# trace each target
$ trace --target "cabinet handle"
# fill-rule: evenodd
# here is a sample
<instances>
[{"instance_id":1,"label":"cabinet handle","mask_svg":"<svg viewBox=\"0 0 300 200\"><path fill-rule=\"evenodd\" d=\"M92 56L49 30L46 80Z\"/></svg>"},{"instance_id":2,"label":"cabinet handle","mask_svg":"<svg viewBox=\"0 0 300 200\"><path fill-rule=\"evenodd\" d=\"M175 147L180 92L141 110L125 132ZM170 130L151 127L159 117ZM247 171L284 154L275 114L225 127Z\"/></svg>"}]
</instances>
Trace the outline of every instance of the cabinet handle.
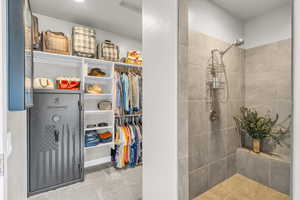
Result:
<instances>
[{"instance_id":1,"label":"cabinet handle","mask_svg":"<svg viewBox=\"0 0 300 200\"><path fill-rule=\"evenodd\" d=\"M57 130L54 131L55 142L58 143L59 139L59 131Z\"/></svg>"}]
</instances>

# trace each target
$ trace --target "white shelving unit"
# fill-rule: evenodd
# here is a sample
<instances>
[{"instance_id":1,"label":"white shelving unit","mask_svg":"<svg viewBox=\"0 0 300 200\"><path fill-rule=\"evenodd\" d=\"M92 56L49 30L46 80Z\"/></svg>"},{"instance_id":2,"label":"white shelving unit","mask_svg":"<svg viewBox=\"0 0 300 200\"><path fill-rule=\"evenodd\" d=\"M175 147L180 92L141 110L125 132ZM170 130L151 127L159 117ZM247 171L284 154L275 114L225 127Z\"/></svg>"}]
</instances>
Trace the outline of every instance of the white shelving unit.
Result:
<instances>
[{"instance_id":1,"label":"white shelving unit","mask_svg":"<svg viewBox=\"0 0 300 200\"><path fill-rule=\"evenodd\" d=\"M88 131L95 130L99 132L105 131L109 131L114 134L114 128L115 116L113 110L99 110L97 107L97 103L102 100L109 100L113 102L113 93L114 89L113 80L115 67L138 68L142 68L142 66L128 64L117 62L113 62L67 55L62 55L38 51L34 51L34 77L46 77L55 80L56 77L60 76L73 77L77 77L81 79L81 90L85 91L86 84L93 83L99 83L104 89L104 94L84 94L84 106L85 110L84 115L84 134ZM105 143L90 147L85 148L85 157L93 157L93 159L88 159L85 163L85 167L90 167L106 163L111 162L110 149L114 147L114 137L113 142ZM101 77L89 76L88 73L93 68L99 68L107 74L107 76ZM108 123L108 126L104 127L86 128L88 124L97 124L104 122ZM97 156L97 154L98 153L102 156ZM90 153L95 156L90 156ZM112 105L113 109L114 105Z\"/></svg>"},{"instance_id":2,"label":"white shelving unit","mask_svg":"<svg viewBox=\"0 0 300 200\"><path fill-rule=\"evenodd\" d=\"M99 84L104 91L104 93L100 94L91 94L85 93L84 97L85 111L85 128L84 133L91 131L96 131L99 133L109 131L113 134L113 138L112 142L106 143L101 143L95 146L91 147L85 147L85 154L93 153L96 154L98 153L102 156L85 162L85 167L91 167L95 165L103 164L111 161L110 154L110 149L114 147L114 115L113 110L100 110L96 107L98 103L103 100L108 100L113 102L113 70L114 64L111 62L104 61L93 59L83 58L83 62L82 85L84 92L85 90L86 84ZM99 68L106 73L106 76L102 77L91 76L87 75L92 68ZM86 128L89 123L96 124L103 122L108 123L110 126L104 127Z\"/></svg>"}]
</instances>

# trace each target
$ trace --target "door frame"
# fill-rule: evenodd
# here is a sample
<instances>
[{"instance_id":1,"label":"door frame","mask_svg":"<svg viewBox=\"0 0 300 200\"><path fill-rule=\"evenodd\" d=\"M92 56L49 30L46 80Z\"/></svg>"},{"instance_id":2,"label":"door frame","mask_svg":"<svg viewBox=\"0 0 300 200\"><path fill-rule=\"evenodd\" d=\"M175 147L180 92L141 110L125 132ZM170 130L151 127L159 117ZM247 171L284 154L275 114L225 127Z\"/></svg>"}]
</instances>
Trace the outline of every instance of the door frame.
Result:
<instances>
[{"instance_id":1,"label":"door frame","mask_svg":"<svg viewBox=\"0 0 300 200\"><path fill-rule=\"evenodd\" d=\"M7 184L8 180L7 175L7 141L6 137L7 133L7 114L8 110L7 103L7 51L7 0L2 0L0 3L0 64L1 68L0 75L0 155L3 154L3 173L0 177L0 200L7 200Z\"/></svg>"},{"instance_id":2,"label":"door frame","mask_svg":"<svg viewBox=\"0 0 300 200\"><path fill-rule=\"evenodd\" d=\"M7 60L6 62L7 53L6 48L7 50L7 37L6 26L7 28L6 19L6 8L7 4L6 0L2 0L0 3L0 64L1 68L0 75L0 153L4 153L6 156L6 143L7 121ZM293 25L295 29L294 32L294 72L294 77L296 77L300 77L300 70L295 67L298 62L300 66L300 57L295 55L300 51L300 40L296 34L300 35L300 27L296 26L295 21L300 21L300 14L295 11L300 11L300 3L294 0L294 20ZM297 102L300 101L300 82L295 78L294 81L294 100L295 104L294 111L294 133L300 132L300 113L300 109ZM300 164L300 146L296 144L300 143L300 137L297 137L295 133L294 139L293 152L293 169L299 168ZM292 194L294 200L300 197L300 174L296 172L298 170L293 170L292 177L293 183L293 189ZM7 200L7 176L6 170L4 170L4 176L0 176L0 200ZM4 169L7 169L6 166L6 159L4 159ZM148 34L145 31L144 34ZM151 0L144 0L149 1Z\"/></svg>"}]
</instances>

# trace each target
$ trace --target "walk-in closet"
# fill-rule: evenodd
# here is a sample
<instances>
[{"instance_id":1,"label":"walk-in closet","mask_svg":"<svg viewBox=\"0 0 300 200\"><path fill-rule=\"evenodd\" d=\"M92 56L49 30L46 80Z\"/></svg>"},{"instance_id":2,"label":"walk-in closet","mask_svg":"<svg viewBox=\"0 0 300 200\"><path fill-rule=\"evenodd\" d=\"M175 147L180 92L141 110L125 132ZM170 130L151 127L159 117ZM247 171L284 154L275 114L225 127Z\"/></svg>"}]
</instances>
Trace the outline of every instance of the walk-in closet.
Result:
<instances>
[{"instance_id":1,"label":"walk-in closet","mask_svg":"<svg viewBox=\"0 0 300 200\"><path fill-rule=\"evenodd\" d=\"M27 47L25 57L28 62L28 68L32 67L28 74L28 118L28 196L33 200L82 199L88 195L90 200L105 200L120 199L137 200L142 198L143 131L143 64L141 34L142 21L141 8L141 1L137 0L108 1L102 0L85 0L50 1L28 0L26 9L28 16L28 26L25 26L25 41L32 40L33 45Z\"/></svg>"}]
</instances>

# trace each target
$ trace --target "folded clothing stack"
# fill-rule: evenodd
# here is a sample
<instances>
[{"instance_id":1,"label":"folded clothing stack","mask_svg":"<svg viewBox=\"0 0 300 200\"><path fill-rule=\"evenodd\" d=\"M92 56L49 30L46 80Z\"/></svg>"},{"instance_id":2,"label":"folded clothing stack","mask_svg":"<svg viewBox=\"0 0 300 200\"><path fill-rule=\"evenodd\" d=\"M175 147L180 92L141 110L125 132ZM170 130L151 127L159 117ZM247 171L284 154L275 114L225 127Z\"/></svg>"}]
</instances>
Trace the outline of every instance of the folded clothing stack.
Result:
<instances>
[{"instance_id":1,"label":"folded clothing stack","mask_svg":"<svg viewBox=\"0 0 300 200\"><path fill-rule=\"evenodd\" d=\"M100 142L100 140L97 134L98 134L97 131L87 131L85 135L85 147L90 147L98 145Z\"/></svg>"},{"instance_id":2,"label":"folded clothing stack","mask_svg":"<svg viewBox=\"0 0 300 200\"><path fill-rule=\"evenodd\" d=\"M91 131L87 131L85 135L85 147L90 147L95 146L101 143L107 143L112 142L113 138L112 137L112 133L108 132L101 133L97 133L96 129Z\"/></svg>"},{"instance_id":3,"label":"folded clothing stack","mask_svg":"<svg viewBox=\"0 0 300 200\"><path fill-rule=\"evenodd\" d=\"M103 143L113 142L112 141L112 133L108 132L106 132L98 134L99 139L100 137L100 142Z\"/></svg>"}]
</instances>

